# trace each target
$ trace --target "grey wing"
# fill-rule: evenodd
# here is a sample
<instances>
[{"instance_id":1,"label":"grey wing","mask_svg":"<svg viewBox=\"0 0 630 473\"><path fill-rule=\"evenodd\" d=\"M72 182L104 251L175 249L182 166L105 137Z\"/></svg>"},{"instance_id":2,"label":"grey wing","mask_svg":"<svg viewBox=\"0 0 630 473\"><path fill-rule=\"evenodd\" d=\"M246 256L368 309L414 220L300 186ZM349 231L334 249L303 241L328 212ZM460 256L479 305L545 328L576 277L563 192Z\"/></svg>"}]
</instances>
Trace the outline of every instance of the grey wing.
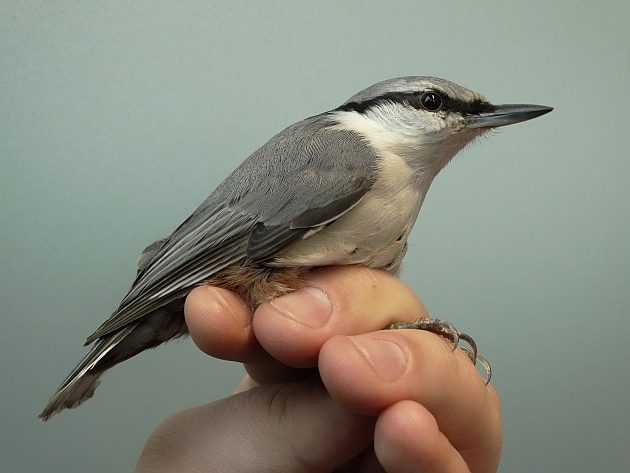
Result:
<instances>
[{"instance_id":1,"label":"grey wing","mask_svg":"<svg viewBox=\"0 0 630 473\"><path fill-rule=\"evenodd\" d=\"M340 130L329 126L336 124L325 113L294 125L273 138L249 158L242 173L240 168L235 174L239 178L230 186L229 199L241 210L257 216L257 222L249 241L247 254L251 258L258 260L269 258L298 239L308 237L331 223L353 207L371 187L376 176L377 157L371 147L356 133L346 130ZM252 174L262 179L255 187L250 184ZM293 138L285 141L285 133Z\"/></svg>"},{"instance_id":2,"label":"grey wing","mask_svg":"<svg viewBox=\"0 0 630 473\"><path fill-rule=\"evenodd\" d=\"M323 116L316 116L294 125L281 132L253 154L217 188L209 198L169 237L149 247L135 281L116 312L87 339L87 344L130 323L175 299L182 297L193 287L229 266L247 261L263 262L282 249L330 224L356 204L372 185L376 160L372 150L354 133L334 130L322 125Z\"/></svg>"}]
</instances>

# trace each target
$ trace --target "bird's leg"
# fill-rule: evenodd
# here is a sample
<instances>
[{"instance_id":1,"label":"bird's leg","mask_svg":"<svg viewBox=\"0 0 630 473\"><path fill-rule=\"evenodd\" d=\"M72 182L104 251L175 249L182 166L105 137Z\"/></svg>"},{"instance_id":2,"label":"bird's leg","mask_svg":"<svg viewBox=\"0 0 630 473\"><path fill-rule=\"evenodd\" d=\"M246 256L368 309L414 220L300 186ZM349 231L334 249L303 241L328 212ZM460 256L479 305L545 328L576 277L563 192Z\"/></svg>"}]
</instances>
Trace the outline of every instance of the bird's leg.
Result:
<instances>
[{"instance_id":1,"label":"bird's leg","mask_svg":"<svg viewBox=\"0 0 630 473\"><path fill-rule=\"evenodd\" d=\"M438 319L434 319L426 317L419 317L415 322L398 322L389 325L385 328L390 330L405 329L424 330L440 336L448 340L453 343L453 350L457 349L458 347L464 351L475 365L480 364L486 372L485 379L487 385L491 378L492 370L488 361L483 357L478 354L477 346L473 338L467 334L458 331L452 323ZM460 341L464 341L469 346L460 346Z\"/></svg>"}]
</instances>

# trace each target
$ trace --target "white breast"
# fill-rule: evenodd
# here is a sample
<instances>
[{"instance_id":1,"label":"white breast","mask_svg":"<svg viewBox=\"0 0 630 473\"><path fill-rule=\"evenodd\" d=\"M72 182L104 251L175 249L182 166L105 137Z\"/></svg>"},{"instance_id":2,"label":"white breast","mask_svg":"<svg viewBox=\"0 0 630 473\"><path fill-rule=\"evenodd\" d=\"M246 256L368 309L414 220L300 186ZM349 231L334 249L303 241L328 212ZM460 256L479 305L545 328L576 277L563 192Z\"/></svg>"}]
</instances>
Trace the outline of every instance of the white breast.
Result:
<instances>
[{"instance_id":1,"label":"white breast","mask_svg":"<svg viewBox=\"0 0 630 473\"><path fill-rule=\"evenodd\" d=\"M376 134L360 128L372 126L371 123L359 122L357 118L350 126L343 124L347 128L352 128L362 133L381 157L379 161L378 177L372 187L357 205L329 226L307 238L292 245L274 259L274 265L283 266L316 266L340 264L364 264L370 266L383 268L395 263L401 258L405 248L408 235L416 219L433 176L423 176L389 146L394 137L388 136L382 132Z\"/></svg>"}]
</instances>

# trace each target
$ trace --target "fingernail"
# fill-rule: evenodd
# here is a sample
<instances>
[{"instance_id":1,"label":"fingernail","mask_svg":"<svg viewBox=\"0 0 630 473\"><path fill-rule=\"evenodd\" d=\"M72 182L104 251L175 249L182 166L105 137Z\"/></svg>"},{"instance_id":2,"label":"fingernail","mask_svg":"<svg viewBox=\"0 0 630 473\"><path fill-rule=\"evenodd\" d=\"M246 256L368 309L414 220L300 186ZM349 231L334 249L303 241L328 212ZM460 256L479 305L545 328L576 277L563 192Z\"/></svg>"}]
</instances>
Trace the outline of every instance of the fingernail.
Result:
<instances>
[{"instance_id":1,"label":"fingernail","mask_svg":"<svg viewBox=\"0 0 630 473\"><path fill-rule=\"evenodd\" d=\"M251 325L252 319L248 309L234 311L233 304L229 304L225 299L221 293L221 291L211 286L205 286L210 293L212 300L212 304L210 307L210 311L217 312L229 313L236 323L243 328L245 328Z\"/></svg>"},{"instance_id":2,"label":"fingernail","mask_svg":"<svg viewBox=\"0 0 630 473\"><path fill-rule=\"evenodd\" d=\"M332 314L332 306L327 294L319 288L313 287L307 287L274 300L269 303L285 316L305 325L312 328L320 328L326 325Z\"/></svg>"},{"instance_id":3,"label":"fingernail","mask_svg":"<svg viewBox=\"0 0 630 473\"><path fill-rule=\"evenodd\" d=\"M373 369L379 378L387 382L392 382L399 378L404 372L407 366L408 359L406 351L400 346L394 342L387 339L379 338L375 338L369 336L363 336L351 337L351 339L359 351Z\"/></svg>"}]
</instances>

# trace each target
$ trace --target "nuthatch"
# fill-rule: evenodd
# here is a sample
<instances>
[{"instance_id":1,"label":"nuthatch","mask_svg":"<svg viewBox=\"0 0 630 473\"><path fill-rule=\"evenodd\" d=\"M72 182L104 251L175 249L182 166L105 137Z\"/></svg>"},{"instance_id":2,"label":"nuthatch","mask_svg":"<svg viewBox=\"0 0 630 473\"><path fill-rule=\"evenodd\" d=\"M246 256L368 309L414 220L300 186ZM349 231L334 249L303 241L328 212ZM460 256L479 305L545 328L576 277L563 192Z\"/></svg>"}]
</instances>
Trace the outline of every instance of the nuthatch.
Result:
<instances>
[{"instance_id":1,"label":"nuthatch","mask_svg":"<svg viewBox=\"0 0 630 473\"><path fill-rule=\"evenodd\" d=\"M403 77L380 82L360 92L333 110L300 121L277 134L240 165L172 234L149 245L141 254L135 281L115 312L86 341L95 345L63 382L40 415L43 421L62 409L75 407L92 396L104 371L142 351L188 333L183 313L184 298L196 285L209 284L229 289L240 295L252 308L302 286L308 269L319 266L360 264L397 273L407 248L407 240L430 185L440 170L468 143L493 128L528 120L552 111L550 107L534 105L493 105L480 95L449 81L431 77Z\"/></svg>"}]
</instances>

